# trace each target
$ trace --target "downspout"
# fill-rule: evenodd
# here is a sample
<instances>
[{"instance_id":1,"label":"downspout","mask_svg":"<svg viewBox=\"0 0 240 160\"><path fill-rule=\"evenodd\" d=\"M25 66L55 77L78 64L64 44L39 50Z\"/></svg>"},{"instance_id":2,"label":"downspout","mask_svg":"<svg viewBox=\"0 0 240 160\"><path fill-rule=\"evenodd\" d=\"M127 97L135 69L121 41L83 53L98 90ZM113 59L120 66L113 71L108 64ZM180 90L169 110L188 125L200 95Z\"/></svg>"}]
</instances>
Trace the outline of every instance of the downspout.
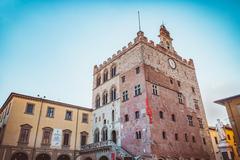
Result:
<instances>
[{"instance_id":1,"label":"downspout","mask_svg":"<svg viewBox=\"0 0 240 160\"><path fill-rule=\"evenodd\" d=\"M79 113L79 109L77 109L77 118L76 129L75 138L74 151L74 159L76 159L76 152L77 148L76 147L77 141L78 129L78 125Z\"/></svg>"},{"instance_id":2,"label":"downspout","mask_svg":"<svg viewBox=\"0 0 240 160\"><path fill-rule=\"evenodd\" d=\"M34 143L33 151L32 156L32 160L34 160L34 157L36 149L36 142L39 128L40 120L42 112L43 100L43 98L40 98L41 102L40 111L37 125L36 133Z\"/></svg>"}]
</instances>

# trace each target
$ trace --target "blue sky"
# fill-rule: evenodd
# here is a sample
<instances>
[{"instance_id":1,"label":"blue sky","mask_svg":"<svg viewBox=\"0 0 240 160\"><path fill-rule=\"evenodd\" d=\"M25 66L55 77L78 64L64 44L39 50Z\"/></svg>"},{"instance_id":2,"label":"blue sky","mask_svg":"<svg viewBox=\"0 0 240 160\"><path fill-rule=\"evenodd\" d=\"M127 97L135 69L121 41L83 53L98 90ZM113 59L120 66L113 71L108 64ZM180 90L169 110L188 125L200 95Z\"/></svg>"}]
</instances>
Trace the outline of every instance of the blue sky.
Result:
<instances>
[{"instance_id":1,"label":"blue sky","mask_svg":"<svg viewBox=\"0 0 240 160\"><path fill-rule=\"evenodd\" d=\"M224 108L218 105L213 103L214 100L238 94L240 90L240 76L239 72L240 68L240 9L239 11L240 3L236 1L162 1L102 1L52 0L0 0L0 103L2 104L11 92L17 92L35 96L39 94L48 98L52 99L84 106L91 106L92 72L94 64L100 64L118 50L134 39L138 30L137 11L140 10L141 14L142 29L147 37L159 43L158 34L160 25L164 22L172 37L174 39L173 44L177 53L185 58L192 58L195 64L197 75L208 120L211 125L215 124L217 118L221 118L224 122L227 122L227 115Z\"/></svg>"}]
</instances>

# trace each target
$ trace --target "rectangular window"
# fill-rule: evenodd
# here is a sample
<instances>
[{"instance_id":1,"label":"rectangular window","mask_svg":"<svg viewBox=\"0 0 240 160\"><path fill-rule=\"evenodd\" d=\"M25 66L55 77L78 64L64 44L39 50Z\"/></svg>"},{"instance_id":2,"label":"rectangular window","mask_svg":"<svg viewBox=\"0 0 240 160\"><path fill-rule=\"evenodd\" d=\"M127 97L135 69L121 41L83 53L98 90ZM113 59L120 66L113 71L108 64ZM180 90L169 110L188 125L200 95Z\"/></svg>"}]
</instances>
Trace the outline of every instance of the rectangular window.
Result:
<instances>
[{"instance_id":1,"label":"rectangular window","mask_svg":"<svg viewBox=\"0 0 240 160\"><path fill-rule=\"evenodd\" d=\"M174 121L175 123L176 119L174 114L173 114L171 115L172 121Z\"/></svg>"},{"instance_id":2,"label":"rectangular window","mask_svg":"<svg viewBox=\"0 0 240 160\"><path fill-rule=\"evenodd\" d=\"M72 120L72 111L66 111L65 118L65 120Z\"/></svg>"},{"instance_id":3,"label":"rectangular window","mask_svg":"<svg viewBox=\"0 0 240 160\"><path fill-rule=\"evenodd\" d=\"M82 123L88 123L88 114L84 113L82 115Z\"/></svg>"},{"instance_id":4,"label":"rectangular window","mask_svg":"<svg viewBox=\"0 0 240 160\"><path fill-rule=\"evenodd\" d=\"M179 81L177 81L178 87L181 87L181 82Z\"/></svg>"},{"instance_id":5,"label":"rectangular window","mask_svg":"<svg viewBox=\"0 0 240 160\"><path fill-rule=\"evenodd\" d=\"M192 88L192 92L195 93L195 88L194 87L190 87Z\"/></svg>"},{"instance_id":6,"label":"rectangular window","mask_svg":"<svg viewBox=\"0 0 240 160\"><path fill-rule=\"evenodd\" d=\"M195 109L199 109L198 100L194 99L193 98L194 104Z\"/></svg>"},{"instance_id":7,"label":"rectangular window","mask_svg":"<svg viewBox=\"0 0 240 160\"><path fill-rule=\"evenodd\" d=\"M194 126L193 123L193 117L191 115L187 115L187 118L189 126Z\"/></svg>"},{"instance_id":8,"label":"rectangular window","mask_svg":"<svg viewBox=\"0 0 240 160\"><path fill-rule=\"evenodd\" d=\"M170 83L173 84L173 80L174 79L170 78Z\"/></svg>"},{"instance_id":9,"label":"rectangular window","mask_svg":"<svg viewBox=\"0 0 240 160\"><path fill-rule=\"evenodd\" d=\"M167 139L166 134L166 132L164 130L162 133L162 137L163 139Z\"/></svg>"},{"instance_id":10,"label":"rectangular window","mask_svg":"<svg viewBox=\"0 0 240 160\"><path fill-rule=\"evenodd\" d=\"M25 111L26 114L33 114L34 106L34 104L28 103L27 104Z\"/></svg>"},{"instance_id":11,"label":"rectangular window","mask_svg":"<svg viewBox=\"0 0 240 160\"><path fill-rule=\"evenodd\" d=\"M140 114L139 111L136 111L135 114L135 119L139 119L140 118Z\"/></svg>"},{"instance_id":12,"label":"rectangular window","mask_svg":"<svg viewBox=\"0 0 240 160\"><path fill-rule=\"evenodd\" d=\"M141 84L135 86L135 96L141 95L141 86L140 85Z\"/></svg>"},{"instance_id":13,"label":"rectangular window","mask_svg":"<svg viewBox=\"0 0 240 160\"><path fill-rule=\"evenodd\" d=\"M53 118L54 116L54 108L50 107L48 107L47 110L47 115L46 116L50 118Z\"/></svg>"},{"instance_id":14,"label":"rectangular window","mask_svg":"<svg viewBox=\"0 0 240 160\"><path fill-rule=\"evenodd\" d=\"M188 141L188 137L187 133L184 134L185 140L187 143Z\"/></svg>"},{"instance_id":15,"label":"rectangular window","mask_svg":"<svg viewBox=\"0 0 240 160\"><path fill-rule=\"evenodd\" d=\"M127 101L129 99L128 96L128 91L127 90L123 92L123 102Z\"/></svg>"},{"instance_id":16,"label":"rectangular window","mask_svg":"<svg viewBox=\"0 0 240 160\"><path fill-rule=\"evenodd\" d=\"M159 111L159 116L162 120L164 118L163 113L162 111Z\"/></svg>"},{"instance_id":17,"label":"rectangular window","mask_svg":"<svg viewBox=\"0 0 240 160\"><path fill-rule=\"evenodd\" d=\"M182 93L178 93L178 100L180 104L184 104L184 98Z\"/></svg>"},{"instance_id":18,"label":"rectangular window","mask_svg":"<svg viewBox=\"0 0 240 160\"><path fill-rule=\"evenodd\" d=\"M229 141L230 139L231 141L230 135L227 135Z\"/></svg>"},{"instance_id":19,"label":"rectangular window","mask_svg":"<svg viewBox=\"0 0 240 160\"><path fill-rule=\"evenodd\" d=\"M152 87L152 91L153 95L158 95L158 92L157 85L153 84Z\"/></svg>"},{"instance_id":20,"label":"rectangular window","mask_svg":"<svg viewBox=\"0 0 240 160\"><path fill-rule=\"evenodd\" d=\"M206 139L204 137L203 140L204 145L206 145Z\"/></svg>"},{"instance_id":21,"label":"rectangular window","mask_svg":"<svg viewBox=\"0 0 240 160\"><path fill-rule=\"evenodd\" d=\"M121 78L123 84L125 81L125 76L123 76Z\"/></svg>"},{"instance_id":22,"label":"rectangular window","mask_svg":"<svg viewBox=\"0 0 240 160\"><path fill-rule=\"evenodd\" d=\"M69 141L70 135L68 133L64 133L63 138L63 146L69 146Z\"/></svg>"},{"instance_id":23,"label":"rectangular window","mask_svg":"<svg viewBox=\"0 0 240 160\"><path fill-rule=\"evenodd\" d=\"M196 141L195 136L192 136L192 142L195 143Z\"/></svg>"},{"instance_id":24,"label":"rectangular window","mask_svg":"<svg viewBox=\"0 0 240 160\"><path fill-rule=\"evenodd\" d=\"M203 122L201 118L198 118L199 126L201 128L205 128L203 126Z\"/></svg>"},{"instance_id":25,"label":"rectangular window","mask_svg":"<svg viewBox=\"0 0 240 160\"><path fill-rule=\"evenodd\" d=\"M214 137L215 143L218 144L218 140L217 137Z\"/></svg>"},{"instance_id":26,"label":"rectangular window","mask_svg":"<svg viewBox=\"0 0 240 160\"><path fill-rule=\"evenodd\" d=\"M175 133L175 140L178 141L178 135L179 134Z\"/></svg>"},{"instance_id":27,"label":"rectangular window","mask_svg":"<svg viewBox=\"0 0 240 160\"><path fill-rule=\"evenodd\" d=\"M141 131L137 131L136 134L136 139L141 139Z\"/></svg>"},{"instance_id":28,"label":"rectangular window","mask_svg":"<svg viewBox=\"0 0 240 160\"><path fill-rule=\"evenodd\" d=\"M129 117L127 113L124 117L126 123L127 122L129 121Z\"/></svg>"},{"instance_id":29,"label":"rectangular window","mask_svg":"<svg viewBox=\"0 0 240 160\"><path fill-rule=\"evenodd\" d=\"M140 67L137 67L136 70L136 74L139 74L140 72Z\"/></svg>"}]
</instances>

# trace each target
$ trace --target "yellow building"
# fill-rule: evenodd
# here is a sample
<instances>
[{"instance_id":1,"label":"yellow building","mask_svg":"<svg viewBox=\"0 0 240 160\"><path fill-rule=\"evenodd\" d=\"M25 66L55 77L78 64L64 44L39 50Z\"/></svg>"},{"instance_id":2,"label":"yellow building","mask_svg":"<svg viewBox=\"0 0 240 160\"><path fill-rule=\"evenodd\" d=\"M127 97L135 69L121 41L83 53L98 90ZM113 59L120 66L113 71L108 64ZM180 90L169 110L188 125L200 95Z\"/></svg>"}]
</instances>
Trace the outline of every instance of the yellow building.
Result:
<instances>
[{"instance_id":1,"label":"yellow building","mask_svg":"<svg viewBox=\"0 0 240 160\"><path fill-rule=\"evenodd\" d=\"M237 147L236 143L234 139L234 134L232 128L229 126L225 126L224 129L225 133L227 137L226 140L229 145L232 149L233 150L232 155L233 158L234 156L234 160L240 160L240 156L239 158L237 151ZM216 160L223 160L223 158L219 150L218 146L220 139L218 135L218 133L215 128L216 127L209 127L209 130L211 139Z\"/></svg>"},{"instance_id":2,"label":"yellow building","mask_svg":"<svg viewBox=\"0 0 240 160\"><path fill-rule=\"evenodd\" d=\"M233 129L233 131L235 135L235 140L238 147L238 154L240 157L240 95L236 95L234 96L222 99L215 101L215 103L225 106L227 111L230 122Z\"/></svg>"},{"instance_id":3,"label":"yellow building","mask_svg":"<svg viewBox=\"0 0 240 160\"><path fill-rule=\"evenodd\" d=\"M0 113L0 141L1 145L0 150L0 160L49 160L51 159L55 160L71 160L78 156L81 146L92 142L92 117L92 109L82 107L46 99L24 95L16 93L11 93L1 108Z\"/></svg>"}]
</instances>

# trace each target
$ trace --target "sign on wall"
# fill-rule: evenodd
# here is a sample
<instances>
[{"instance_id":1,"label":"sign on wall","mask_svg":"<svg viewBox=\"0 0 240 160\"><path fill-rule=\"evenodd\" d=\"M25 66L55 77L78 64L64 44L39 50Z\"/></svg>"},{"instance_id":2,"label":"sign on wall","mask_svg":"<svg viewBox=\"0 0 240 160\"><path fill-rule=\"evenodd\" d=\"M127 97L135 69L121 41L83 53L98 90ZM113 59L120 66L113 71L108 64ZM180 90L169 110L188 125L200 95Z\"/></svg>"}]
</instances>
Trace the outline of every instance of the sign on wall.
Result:
<instances>
[{"instance_id":1,"label":"sign on wall","mask_svg":"<svg viewBox=\"0 0 240 160\"><path fill-rule=\"evenodd\" d=\"M58 129L54 128L52 136L51 147L54 148L61 148L62 142L62 129Z\"/></svg>"}]
</instances>

